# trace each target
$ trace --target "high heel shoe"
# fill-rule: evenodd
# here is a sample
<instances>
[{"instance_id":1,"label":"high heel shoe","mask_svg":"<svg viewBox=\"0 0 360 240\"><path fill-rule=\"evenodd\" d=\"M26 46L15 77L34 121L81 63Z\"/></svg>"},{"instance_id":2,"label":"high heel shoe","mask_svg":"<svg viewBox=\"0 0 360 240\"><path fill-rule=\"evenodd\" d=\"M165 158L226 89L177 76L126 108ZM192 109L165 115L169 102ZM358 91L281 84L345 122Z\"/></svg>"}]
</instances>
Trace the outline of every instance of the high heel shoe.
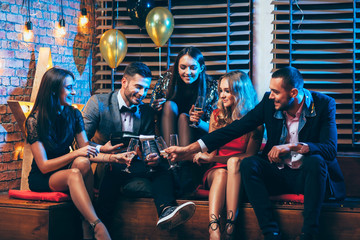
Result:
<instances>
[{"instance_id":1,"label":"high heel shoe","mask_svg":"<svg viewBox=\"0 0 360 240\"><path fill-rule=\"evenodd\" d=\"M105 226L101 221L102 220L98 219L91 223L90 224L94 230L95 238L95 239L100 240L111 240L111 238Z\"/></svg>"},{"instance_id":2,"label":"high heel shoe","mask_svg":"<svg viewBox=\"0 0 360 240\"><path fill-rule=\"evenodd\" d=\"M220 239L220 215L218 219L214 214L211 214L210 217L212 219L209 223L208 227L209 229L210 239L214 239L214 233L215 235L215 239ZM216 233L217 232L219 233Z\"/></svg>"},{"instance_id":3,"label":"high heel shoe","mask_svg":"<svg viewBox=\"0 0 360 240\"><path fill-rule=\"evenodd\" d=\"M234 230L235 224L235 220L228 219L227 218L225 227L224 232L224 239L228 240L232 240L234 236Z\"/></svg>"}]
</instances>

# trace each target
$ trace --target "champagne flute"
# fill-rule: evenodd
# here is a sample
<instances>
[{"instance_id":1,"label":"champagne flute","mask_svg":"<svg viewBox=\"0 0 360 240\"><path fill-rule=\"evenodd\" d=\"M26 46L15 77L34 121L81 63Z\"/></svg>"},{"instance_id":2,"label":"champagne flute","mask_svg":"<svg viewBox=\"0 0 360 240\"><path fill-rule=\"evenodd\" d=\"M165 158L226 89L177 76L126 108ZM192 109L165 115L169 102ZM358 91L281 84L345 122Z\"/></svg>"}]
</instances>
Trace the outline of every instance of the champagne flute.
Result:
<instances>
[{"instance_id":1,"label":"champagne flute","mask_svg":"<svg viewBox=\"0 0 360 240\"><path fill-rule=\"evenodd\" d=\"M205 97L201 96L198 96L194 105L194 110L195 112L199 112L202 111L205 101ZM198 128L199 127L195 124L197 123L192 122L189 126L194 128Z\"/></svg>"},{"instance_id":2,"label":"champagne flute","mask_svg":"<svg viewBox=\"0 0 360 240\"><path fill-rule=\"evenodd\" d=\"M179 144L178 138L178 134L170 134L170 146L178 146ZM173 169L177 167L178 167L180 166L176 163L172 163L170 159L169 161L170 167L169 169Z\"/></svg>"},{"instance_id":3,"label":"champagne flute","mask_svg":"<svg viewBox=\"0 0 360 240\"><path fill-rule=\"evenodd\" d=\"M174 168L175 166L176 168L176 164L172 163L170 159L167 159L168 156L168 155L165 151L166 148L168 148L166 143L164 139L161 136L156 139L156 143L161 156L164 158L168 160L169 165L169 167L170 165L169 170Z\"/></svg>"},{"instance_id":4,"label":"champagne flute","mask_svg":"<svg viewBox=\"0 0 360 240\"><path fill-rule=\"evenodd\" d=\"M150 142L149 140L146 140L142 142L143 159L145 162L148 161L149 156L152 152ZM150 167L149 172L151 173L156 171L150 166L148 167Z\"/></svg>"},{"instance_id":5,"label":"champagne flute","mask_svg":"<svg viewBox=\"0 0 360 240\"><path fill-rule=\"evenodd\" d=\"M128 158L133 159L133 157L136 155L132 152L135 151L136 151L138 147L139 141L138 139L132 138L131 137L129 144L127 148L127 153L128 151L127 156ZM127 167L123 170L121 170L127 173L131 173L129 169L129 165L127 165Z\"/></svg>"}]
</instances>

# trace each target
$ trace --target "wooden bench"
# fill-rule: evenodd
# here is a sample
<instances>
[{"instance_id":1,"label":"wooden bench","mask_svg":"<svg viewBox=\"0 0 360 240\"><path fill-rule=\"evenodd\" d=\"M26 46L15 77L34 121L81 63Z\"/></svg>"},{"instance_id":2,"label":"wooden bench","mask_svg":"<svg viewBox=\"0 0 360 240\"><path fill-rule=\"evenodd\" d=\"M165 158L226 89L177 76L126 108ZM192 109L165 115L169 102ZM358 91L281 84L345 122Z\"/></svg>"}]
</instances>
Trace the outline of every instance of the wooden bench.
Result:
<instances>
[{"instance_id":1,"label":"wooden bench","mask_svg":"<svg viewBox=\"0 0 360 240\"><path fill-rule=\"evenodd\" d=\"M81 224L79 214L72 202L59 202L59 203L39 201L34 201L15 199L9 198L7 193L2 193L0 196L0 239L5 240L32 240L36 239L41 240L76 240L81 239Z\"/></svg>"},{"instance_id":2,"label":"wooden bench","mask_svg":"<svg viewBox=\"0 0 360 240\"><path fill-rule=\"evenodd\" d=\"M150 240L165 239L179 240L184 239L208 239L208 201L201 201L195 200L196 207L196 211L193 217L185 224L170 231L156 229L157 217L156 210L152 199L146 198L124 198L119 200L115 212L115 216L111 230L112 239L124 239L128 240L135 239L146 239ZM347 201L340 203L326 203L322 210L321 216L320 239L327 240L360 240L360 198L356 201ZM284 239L295 240L299 234L300 236L303 219L302 214L303 208L303 204L284 204L274 203L274 212L280 226ZM261 240L263 239L257 220L250 203L243 203L240 207L237 226L236 239ZM178 200L179 205L186 200Z\"/></svg>"},{"instance_id":3,"label":"wooden bench","mask_svg":"<svg viewBox=\"0 0 360 240\"><path fill-rule=\"evenodd\" d=\"M208 201L203 201L195 200L196 208L195 215L185 224L170 231L156 229L157 217L156 209L152 199L144 198L120 198L116 206L111 233L114 239L124 239L128 240L135 239L171 239L175 240L186 239L208 239ZM338 203L334 202L325 203L322 210L320 222L320 239L325 240L360 240L360 198L354 198L360 196L360 176L358 173L360 170L360 158L357 156L339 156L338 158L345 177L348 195L350 198L343 202ZM279 223L284 239L285 240L295 240L300 233L303 222L302 212L303 208L303 204L274 203L274 213ZM251 204L247 203L240 204L237 226L236 239L259 240L263 239L258 223ZM179 205L188 200L178 200Z\"/></svg>"}]
</instances>

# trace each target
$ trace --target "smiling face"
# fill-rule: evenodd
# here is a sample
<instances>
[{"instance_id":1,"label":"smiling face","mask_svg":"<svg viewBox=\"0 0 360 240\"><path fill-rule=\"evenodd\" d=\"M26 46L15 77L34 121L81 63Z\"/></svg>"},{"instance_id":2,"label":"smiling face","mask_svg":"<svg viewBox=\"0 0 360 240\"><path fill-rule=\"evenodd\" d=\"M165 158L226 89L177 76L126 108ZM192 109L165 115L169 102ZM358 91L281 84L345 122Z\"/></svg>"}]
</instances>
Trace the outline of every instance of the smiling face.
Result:
<instances>
[{"instance_id":1,"label":"smiling face","mask_svg":"<svg viewBox=\"0 0 360 240\"><path fill-rule=\"evenodd\" d=\"M146 96L151 83L151 78L146 78L138 74L133 75L135 76L131 76L127 75L123 77L122 82L122 86L120 92L124 100L128 107L132 105L137 105L141 103L141 102Z\"/></svg>"},{"instance_id":2,"label":"smiling face","mask_svg":"<svg viewBox=\"0 0 360 240\"><path fill-rule=\"evenodd\" d=\"M294 101L291 91L286 90L283 86L283 79L281 78L271 78L270 83L270 88L271 92L269 98L274 100L274 105L276 110L288 110L292 105Z\"/></svg>"},{"instance_id":3,"label":"smiling face","mask_svg":"<svg viewBox=\"0 0 360 240\"><path fill-rule=\"evenodd\" d=\"M229 82L228 84L228 79L224 78L223 78L220 83L219 88L219 96L221 100L222 101L225 108L232 107L233 107L235 101L235 97L230 91Z\"/></svg>"},{"instance_id":4,"label":"smiling face","mask_svg":"<svg viewBox=\"0 0 360 240\"><path fill-rule=\"evenodd\" d=\"M64 83L62 89L61 88L59 99L60 97L60 105L63 106L70 106L72 103L72 98L76 93L74 89L74 83L75 85L74 79L70 76L69 75L64 79Z\"/></svg>"},{"instance_id":5,"label":"smiling face","mask_svg":"<svg viewBox=\"0 0 360 240\"><path fill-rule=\"evenodd\" d=\"M199 65L201 64L193 58L187 54L182 56L179 60L178 71L181 78L184 83L189 84L193 83L194 82L198 79L199 75L202 71L205 68Z\"/></svg>"}]
</instances>

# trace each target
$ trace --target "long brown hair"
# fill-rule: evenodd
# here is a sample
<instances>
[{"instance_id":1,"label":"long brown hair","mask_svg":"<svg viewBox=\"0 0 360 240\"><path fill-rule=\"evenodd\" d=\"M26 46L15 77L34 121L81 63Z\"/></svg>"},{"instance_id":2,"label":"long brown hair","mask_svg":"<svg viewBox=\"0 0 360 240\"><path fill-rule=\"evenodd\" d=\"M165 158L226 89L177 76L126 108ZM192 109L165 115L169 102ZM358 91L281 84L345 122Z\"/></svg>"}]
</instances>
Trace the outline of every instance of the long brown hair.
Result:
<instances>
[{"instance_id":1,"label":"long brown hair","mask_svg":"<svg viewBox=\"0 0 360 240\"><path fill-rule=\"evenodd\" d=\"M191 57L199 63L201 68L203 69L199 75L198 79L195 81L199 81L198 85L198 89L194 89L195 100L197 96L206 96L206 82L209 77L206 73L206 69L205 62L204 58L200 50L195 47L187 47L183 49L178 53L178 54L174 64L171 70L172 74L171 73L171 78L169 82L167 96L167 100L172 100L176 97L177 93L177 86L179 85L179 81L183 81L182 80L178 71L180 58L185 55L189 55Z\"/></svg>"},{"instance_id":2,"label":"long brown hair","mask_svg":"<svg viewBox=\"0 0 360 240\"><path fill-rule=\"evenodd\" d=\"M47 141L50 135L51 127L54 122L56 115L61 110L60 97L61 93L66 77L71 76L75 80L73 73L67 70L57 67L53 67L45 72L42 78L38 93L35 101L34 106L29 116L31 116L36 110L38 113L37 120L38 128L38 132L39 136L42 141ZM69 130L73 126L67 125ZM68 131L65 128L64 131Z\"/></svg>"},{"instance_id":3,"label":"long brown hair","mask_svg":"<svg viewBox=\"0 0 360 240\"><path fill-rule=\"evenodd\" d=\"M250 79L247 74L242 71L236 70L223 75L219 80L218 91L220 96L220 84L223 80L228 82L230 92L235 98L234 104L235 106L232 111L232 106L226 108L222 101L220 97L217 104L219 111L216 117L216 119L214 127L217 129L228 125L235 120L239 119L244 116L248 112L253 109L258 102L257 95L255 90Z\"/></svg>"}]
</instances>

